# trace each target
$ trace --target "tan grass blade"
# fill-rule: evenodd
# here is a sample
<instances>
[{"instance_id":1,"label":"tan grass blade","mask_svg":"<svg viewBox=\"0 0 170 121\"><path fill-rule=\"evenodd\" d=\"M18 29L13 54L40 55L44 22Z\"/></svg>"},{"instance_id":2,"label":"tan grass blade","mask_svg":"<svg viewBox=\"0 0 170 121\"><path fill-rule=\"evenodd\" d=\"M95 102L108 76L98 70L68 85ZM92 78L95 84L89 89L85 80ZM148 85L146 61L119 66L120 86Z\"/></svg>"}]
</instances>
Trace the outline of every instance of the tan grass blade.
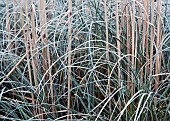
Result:
<instances>
[{"instance_id":1,"label":"tan grass blade","mask_svg":"<svg viewBox=\"0 0 170 121\"><path fill-rule=\"evenodd\" d=\"M39 39L43 40L42 41L42 45L45 46L46 43L45 40L46 36L45 33L46 25L45 27L46 19L46 14L44 12L45 8L45 4L44 0L40 0L39 5L39 10L40 22L40 26L41 30L40 31L40 35ZM44 47L42 51L42 72L44 75L47 69L48 71L47 62L47 49L48 48ZM47 74L45 77L46 82L48 79ZM49 95L48 98L49 100Z\"/></svg>"},{"instance_id":2,"label":"tan grass blade","mask_svg":"<svg viewBox=\"0 0 170 121\"><path fill-rule=\"evenodd\" d=\"M107 5L107 0L104 0L104 4L105 18L105 22L106 36L105 34L106 38L106 58L109 63L109 45L108 42L109 44L108 31L108 20L107 11L107 7L106 3ZM111 87L110 83L110 79L108 79L108 86L107 84L108 90L108 97L111 93L110 87ZM110 69L108 65L107 72L109 78L110 75ZM109 110L111 113L111 102L109 102Z\"/></svg>"},{"instance_id":3,"label":"tan grass blade","mask_svg":"<svg viewBox=\"0 0 170 121\"><path fill-rule=\"evenodd\" d=\"M116 34L117 42L118 56L120 59L120 50L121 52L120 43L120 37L119 26L119 22L118 9L118 0L116 0ZM118 66L118 75L119 87L120 85L120 69ZM120 63L119 64L120 66Z\"/></svg>"},{"instance_id":4,"label":"tan grass blade","mask_svg":"<svg viewBox=\"0 0 170 121\"><path fill-rule=\"evenodd\" d=\"M143 26L143 30L142 34L143 32L142 39L142 47L143 55L146 59L146 63L148 59L148 33L146 33L148 30L148 18L146 14L144 15ZM144 9L146 12L147 14L148 10L148 1L146 0L144 2ZM141 68L141 74L140 72L141 78L141 84L143 82L144 72L143 68L142 70ZM148 65L146 65L145 70L146 72L144 73L148 74Z\"/></svg>"},{"instance_id":5,"label":"tan grass blade","mask_svg":"<svg viewBox=\"0 0 170 121\"><path fill-rule=\"evenodd\" d=\"M141 10L139 4L138 7L138 34L142 33L141 32L141 25L142 27L141 22ZM142 85L143 81L143 69L141 69L140 75L141 79L140 82ZM142 67L140 66L143 66L139 64L138 66ZM140 3L140 0L137 1ZM137 44L137 43L136 42L136 44ZM135 63L136 65L136 62ZM139 61L139 63L140 63L140 62Z\"/></svg>"},{"instance_id":6,"label":"tan grass blade","mask_svg":"<svg viewBox=\"0 0 170 121\"><path fill-rule=\"evenodd\" d=\"M141 10L139 4L138 6L138 30L140 31L138 31L140 34L141 26ZM140 3L140 0L137 1Z\"/></svg>"},{"instance_id":7,"label":"tan grass blade","mask_svg":"<svg viewBox=\"0 0 170 121\"><path fill-rule=\"evenodd\" d=\"M31 0L30 3L31 8L30 6L31 12L31 18L32 32L32 46L34 51L33 52L34 58L33 56L34 63L36 67L37 70L37 65L38 59L36 55L36 50L37 46L36 39L37 39L36 34L35 18L35 5L33 4L33 0Z\"/></svg>"},{"instance_id":8,"label":"tan grass blade","mask_svg":"<svg viewBox=\"0 0 170 121\"><path fill-rule=\"evenodd\" d=\"M51 65L50 53L49 48L49 47L48 43L49 45L48 40L48 30L46 25L47 21L46 16L45 1L43 3L43 12L42 10L43 14L42 15L44 16L43 23L44 28L46 29L45 32L45 36L44 41L45 39L45 45L47 45L47 57L48 65L46 66L50 67ZM53 95L54 97L53 92L53 86L52 88L53 83L52 79L51 68L49 68L49 74L50 84L50 88L52 99L53 101ZM54 107L52 107L53 112L54 114Z\"/></svg>"},{"instance_id":9,"label":"tan grass blade","mask_svg":"<svg viewBox=\"0 0 170 121\"><path fill-rule=\"evenodd\" d=\"M148 52L149 54L149 52L148 48L149 50L148 45L149 45L148 42L148 33L146 33L145 39L146 51L146 63L149 63L148 62L149 56ZM144 1L144 5L145 3L144 7L147 13L149 12L148 9L149 6L148 5L149 3L148 2L150 1L146 0ZM146 17L146 26L145 24L146 28L146 31L145 32L148 32L148 23L149 21L147 15ZM147 64L145 68L145 71L147 72L145 72L148 77L148 72L149 68Z\"/></svg>"},{"instance_id":10,"label":"tan grass blade","mask_svg":"<svg viewBox=\"0 0 170 121\"><path fill-rule=\"evenodd\" d=\"M67 109L67 114L68 116L67 117L68 121L71 117L70 116L70 105L71 101L70 103L71 99L71 89L70 91L71 87L71 45L72 41L71 43L72 39L71 41L72 34L71 29L71 22L72 8L72 0L69 0L68 3L68 12L69 10L68 17L68 44L69 42L68 47L68 94Z\"/></svg>"},{"instance_id":11,"label":"tan grass blade","mask_svg":"<svg viewBox=\"0 0 170 121\"><path fill-rule=\"evenodd\" d=\"M133 67L135 67L135 57L134 59L135 53L135 1L133 1L132 10L132 24L131 22L132 26L132 48L131 52L132 50L132 55L131 59ZM134 77L132 72L131 74L132 83L131 86L131 93L133 96L134 91L133 93L134 87Z\"/></svg>"},{"instance_id":12,"label":"tan grass blade","mask_svg":"<svg viewBox=\"0 0 170 121\"><path fill-rule=\"evenodd\" d=\"M10 1L6 0L6 27L8 34L7 33L8 43L8 49L10 50L12 48L11 43L12 45L11 41L10 30L11 32L10 28L10 24L9 13L9 2Z\"/></svg>"},{"instance_id":13,"label":"tan grass blade","mask_svg":"<svg viewBox=\"0 0 170 121\"><path fill-rule=\"evenodd\" d=\"M36 53L33 51L36 47L36 45L35 38L36 40L35 33L35 26L33 21L32 25L32 40L30 44L31 57L33 58L31 61L33 69L33 74L35 87L37 88L38 84L37 77L37 75L36 70L37 72L36 63L37 61L34 55ZM32 17L33 15L32 16L33 12L33 8L32 7L33 7L31 3L31 20L34 21L32 19L34 18ZM29 22L29 20L27 17L27 22Z\"/></svg>"},{"instance_id":14,"label":"tan grass blade","mask_svg":"<svg viewBox=\"0 0 170 121\"><path fill-rule=\"evenodd\" d=\"M45 73L48 69L48 67L50 67L51 64L49 63L51 63L50 60L51 62L50 55L48 41L48 34L47 27L46 22L47 24L46 12L45 3L46 5L45 1L41 0L40 3L39 8L40 12L39 10L40 18L41 33L41 37L40 37L42 40L43 45L46 46L42 51L42 55L43 61L42 59L43 70L43 74L45 74ZM52 78L51 72L51 68L49 68L49 73L50 74L45 76L45 79L47 82L49 77L50 81L50 89L52 96L52 101L53 99L53 91L52 84L53 82L51 76ZM47 95L49 101L49 94L47 90ZM53 110L54 112L54 108L53 106Z\"/></svg>"},{"instance_id":15,"label":"tan grass blade","mask_svg":"<svg viewBox=\"0 0 170 121\"><path fill-rule=\"evenodd\" d=\"M152 75L153 61L153 50L154 36L154 27L155 26L151 26L151 36L150 49L150 75ZM151 12L151 21L152 25L154 25L154 0L152 0L151 3L151 9L152 7Z\"/></svg>"},{"instance_id":16,"label":"tan grass blade","mask_svg":"<svg viewBox=\"0 0 170 121\"><path fill-rule=\"evenodd\" d=\"M30 37L31 40L30 47L32 60L31 61L33 69L33 74L35 87L37 88L38 86L37 75L36 70L37 72L37 64L38 60L36 54L35 55L36 51L35 51L37 46L36 39L37 39L36 36L36 30L34 29L36 29L34 21L35 9L33 3L33 1L31 0L30 3L31 16L32 28L32 40ZM37 94L39 91L40 90L37 90Z\"/></svg>"},{"instance_id":17,"label":"tan grass blade","mask_svg":"<svg viewBox=\"0 0 170 121\"><path fill-rule=\"evenodd\" d=\"M16 35L16 0L12 0L13 5L13 9L14 21L13 19L14 25L14 35ZM15 41L14 46L16 50L17 48L17 43ZM14 52L17 53L17 50Z\"/></svg>"},{"instance_id":18,"label":"tan grass blade","mask_svg":"<svg viewBox=\"0 0 170 121\"><path fill-rule=\"evenodd\" d=\"M159 48L161 36L161 19L160 14L161 16L161 10L162 2L163 1L159 0L157 2L157 13L158 11L157 18L157 34L156 45L157 53ZM160 70L161 63L160 58L160 52L159 52L156 57L156 61L155 74L159 74ZM159 76L157 76L155 82L155 90L157 90L159 85Z\"/></svg>"},{"instance_id":19,"label":"tan grass blade","mask_svg":"<svg viewBox=\"0 0 170 121\"><path fill-rule=\"evenodd\" d=\"M130 54L130 37L129 39L130 35L130 31L128 30L130 30L129 19L129 15L128 6L126 6L126 23L127 29L126 27L127 36L127 40L126 44L127 48L127 54ZM130 77L128 75L127 80L127 88L130 89L130 83L131 85L130 81ZM130 74L130 70L129 66L127 67L128 73L129 74ZM126 4L128 1L126 0ZM128 57L129 59L130 61L130 57Z\"/></svg>"},{"instance_id":20,"label":"tan grass blade","mask_svg":"<svg viewBox=\"0 0 170 121\"><path fill-rule=\"evenodd\" d=\"M29 55L30 51L29 53L30 50L28 46L28 41L26 33L26 29L27 29L25 26L23 16L22 4L22 0L20 0L20 4L21 2L20 7L20 13L21 27L24 37L24 39L26 51L27 58L28 68L29 75L30 83L34 83L32 81L31 73L31 69L30 58L29 60L30 53Z\"/></svg>"},{"instance_id":21,"label":"tan grass blade","mask_svg":"<svg viewBox=\"0 0 170 121\"><path fill-rule=\"evenodd\" d=\"M28 14L29 5L28 0L26 0L25 3L25 9L26 21L26 25L27 29L26 27L27 32L26 33L24 32L27 37L26 36L26 41L27 45L26 48L30 50L31 56L33 58L31 62L32 62L33 71L34 79L35 86L37 89L37 79L36 75L37 77L36 73L36 69L34 59L33 51L31 51L35 48L33 48L33 44L32 40L30 36L29 23L29 17L28 19L29 12ZM32 100L33 106L35 104L34 95L32 92L31 96L32 94ZM33 109L33 113L36 114L36 111L34 107ZM30 83L32 86L33 84L32 79L31 78ZM39 114L41 112L39 108L38 111L39 109ZM28 45L29 43L30 47L29 49ZM27 55L27 59L30 59L28 57ZM30 72L31 74L31 69Z\"/></svg>"},{"instance_id":22,"label":"tan grass blade","mask_svg":"<svg viewBox=\"0 0 170 121\"><path fill-rule=\"evenodd\" d=\"M51 71L52 71L50 67L49 72L50 86L51 97L52 103L52 110L53 116L55 116L54 113L55 113L55 109L54 104L55 106L55 101L53 87L52 73ZM47 53L48 63L48 67L52 66L51 65L51 61L50 56L49 44L47 47ZM51 5L49 9L51 9L51 7L54 3L54 1L52 0L50 1L50 5ZM47 41L46 39L47 45L48 43L48 31L46 31L47 38L46 36ZM51 17L50 12L49 11L49 16L48 17L50 21ZM45 10L44 11L45 13Z\"/></svg>"}]
</instances>

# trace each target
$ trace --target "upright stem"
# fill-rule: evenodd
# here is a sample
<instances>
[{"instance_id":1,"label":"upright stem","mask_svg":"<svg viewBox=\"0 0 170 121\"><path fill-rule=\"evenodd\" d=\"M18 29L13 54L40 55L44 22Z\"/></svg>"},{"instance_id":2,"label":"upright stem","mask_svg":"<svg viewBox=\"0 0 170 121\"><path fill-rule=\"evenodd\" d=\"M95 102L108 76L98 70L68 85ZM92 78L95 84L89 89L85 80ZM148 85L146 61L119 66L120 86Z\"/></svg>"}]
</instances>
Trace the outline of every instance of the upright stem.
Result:
<instances>
[{"instance_id":1,"label":"upright stem","mask_svg":"<svg viewBox=\"0 0 170 121\"><path fill-rule=\"evenodd\" d=\"M50 67L51 63L49 48L48 41L48 34L46 22L47 22L46 15L45 5L45 1L44 0L40 0L40 19L41 33L42 37L41 37L43 45L48 47L44 47L43 51L42 49L42 55L43 59L42 61L43 69L43 73L44 75L49 68L49 76L45 76L45 81L48 81L48 77L50 80L50 88L52 103L53 101L53 91L52 84L53 82L51 76L52 78L51 70L52 69L47 67ZM47 90L47 97L49 101L49 94ZM54 106L52 106L52 110L54 114Z\"/></svg>"},{"instance_id":2,"label":"upright stem","mask_svg":"<svg viewBox=\"0 0 170 121\"><path fill-rule=\"evenodd\" d=\"M150 75L152 75L153 61L153 49L154 35L154 27L155 26L151 26L151 37L150 50ZM154 25L154 0L152 0L151 3L151 23Z\"/></svg>"},{"instance_id":3,"label":"upright stem","mask_svg":"<svg viewBox=\"0 0 170 121\"><path fill-rule=\"evenodd\" d=\"M147 33L145 37L146 53L146 62L147 62L149 58L148 51L148 33ZM145 17L146 23L145 24L146 28L145 33L148 32L148 17L145 15L146 19ZM144 7L147 13L148 13L148 0L145 0L145 4ZM149 67L148 69L148 63L145 68L146 74L146 78L148 75L148 71ZM153 9L153 8L152 7L152 9Z\"/></svg>"},{"instance_id":4,"label":"upright stem","mask_svg":"<svg viewBox=\"0 0 170 121\"><path fill-rule=\"evenodd\" d=\"M132 12L132 64L135 70L135 58L134 60L135 52L135 1L133 1ZM134 88L134 80L133 71L131 75L132 77L132 82L131 89L131 93L133 96Z\"/></svg>"},{"instance_id":5,"label":"upright stem","mask_svg":"<svg viewBox=\"0 0 170 121\"><path fill-rule=\"evenodd\" d=\"M120 51L121 53L120 40L120 35L119 26L119 22L118 9L118 0L116 0L116 32L117 44L118 58L119 60L120 58L120 53L121 55ZM118 81L119 87L121 86L120 77L121 79L120 74L120 64L118 61ZM119 102L119 110L121 110L121 102Z\"/></svg>"},{"instance_id":6,"label":"upright stem","mask_svg":"<svg viewBox=\"0 0 170 121\"><path fill-rule=\"evenodd\" d=\"M24 32L25 37L27 34L27 41L29 42L30 46L30 50L31 56L33 59L31 61L33 69L33 74L35 86L36 90L39 91L37 89L38 85L37 78L36 69L34 59L33 50L32 52L33 48L33 42L31 40L29 28L29 24L28 11L28 4L29 6L28 0L26 0L25 3L25 7L26 21L26 26L27 24L26 28L27 26L26 30L27 28L27 33ZM34 97L32 93L32 102L34 105ZM38 107L39 115L41 113L41 109L39 108ZM35 110L33 107L34 113L35 115ZM40 117L41 119L44 117ZM33 83L31 82L30 82L31 84ZM30 81L32 81L31 79ZM38 92L37 93L38 95ZM39 101L38 102L39 104Z\"/></svg>"},{"instance_id":7,"label":"upright stem","mask_svg":"<svg viewBox=\"0 0 170 121\"><path fill-rule=\"evenodd\" d=\"M35 53L35 51L31 51L36 49L36 44L35 40L36 42L36 37L35 32L36 34L35 30L34 15L34 11L35 13L32 0L31 1L31 14L32 28L32 42L30 43L31 53L32 58L33 56L32 63L33 70L34 82L37 89L38 84L37 79L37 75L36 71L37 69L36 65L38 65L36 63L37 61ZM29 22L29 19L28 20Z\"/></svg>"},{"instance_id":8,"label":"upright stem","mask_svg":"<svg viewBox=\"0 0 170 121\"><path fill-rule=\"evenodd\" d=\"M37 56L34 54L36 54L36 50L35 52L37 46L36 39L37 39L36 36L36 31L35 20L35 16L34 18L35 14L35 6L33 4L33 0L30 1L31 7L31 16L32 30L32 46L34 51L33 52L34 57L33 60L34 58L34 63L37 69L37 61L38 63Z\"/></svg>"},{"instance_id":9,"label":"upright stem","mask_svg":"<svg viewBox=\"0 0 170 121\"><path fill-rule=\"evenodd\" d=\"M71 29L71 22L72 8L72 0L69 0L68 3L68 11L69 9L68 18L68 95L67 110L67 116L68 114L67 119L70 119L70 115L69 117L70 113L70 106L71 92L70 87L71 89L71 42L72 44L71 39L72 34Z\"/></svg>"},{"instance_id":10,"label":"upright stem","mask_svg":"<svg viewBox=\"0 0 170 121\"><path fill-rule=\"evenodd\" d=\"M10 25L9 12L9 8L8 4L9 4L8 0L6 0L6 15L7 13L6 18L6 28L8 33L7 38L8 36L8 48L10 51L11 47L11 42L10 38L11 40L10 33Z\"/></svg>"},{"instance_id":11,"label":"upright stem","mask_svg":"<svg viewBox=\"0 0 170 121\"><path fill-rule=\"evenodd\" d=\"M55 101L53 87L53 82L52 77L51 68L49 68L49 72L50 86L51 97L52 105L52 112L54 116L55 110L54 106L55 104L54 105ZM48 67L52 66L51 65L51 60L50 55L49 44L47 47L47 53L48 63ZM46 29L46 35L47 35L46 39L48 39L48 32ZM55 3L53 2L55 1L51 0L50 3L52 5ZM51 19L50 12L48 18ZM48 44L48 40L46 40L47 45ZM48 8L51 9L51 8L52 7ZM45 8L44 11L45 13Z\"/></svg>"},{"instance_id":12,"label":"upright stem","mask_svg":"<svg viewBox=\"0 0 170 121\"><path fill-rule=\"evenodd\" d=\"M42 45L45 46L46 41L45 43L46 34L45 36L45 30L46 26L45 25L46 17L46 13L44 13L45 9L45 1L44 0L40 0L39 6L39 10L40 22L40 27L41 29L40 34L40 38L42 41ZM47 48L46 47L43 47L42 54L42 72L44 75L47 69L48 69L47 66L47 60L46 62L47 56ZM45 77L45 81L47 81L47 74ZM49 95L48 98L49 100Z\"/></svg>"},{"instance_id":13,"label":"upright stem","mask_svg":"<svg viewBox=\"0 0 170 121\"><path fill-rule=\"evenodd\" d=\"M13 29L14 33L12 34L16 35L16 15L15 11L16 13L15 8L15 2L17 1L13 0L12 1L13 5L13 9L14 21L13 19L14 25L14 31ZM15 48L14 46L15 50L16 48L15 53L17 53L17 47L15 42ZM14 99L14 94L15 94L13 90L13 97Z\"/></svg>"},{"instance_id":14,"label":"upright stem","mask_svg":"<svg viewBox=\"0 0 170 121\"><path fill-rule=\"evenodd\" d=\"M120 43L120 37L119 26L119 22L118 9L118 0L116 0L116 31L117 43L118 57L119 59L120 57L120 50L121 52ZM118 66L118 75L119 87L120 85L120 69ZM118 65L120 66L120 62Z\"/></svg>"},{"instance_id":15,"label":"upright stem","mask_svg":"<svg viewBox=\"0 0 170 121\"><path fill-rule=\"evenodd\" d=\"M142 26L141 23L141 12L140 14L141 10L139 4L138 7L138 35L140 35ZM140 83L143 83L143 69L141 69L140 75L141 81L140 79ZM138 39L136 40L141 41L139 37L137 35ZM137 65L140 67L143 65L139 64ZM137 1L140 2L140 0ZM142 62L142 60L139 61ZM143 44L143 42L141 43ZM137 42L136 43L137 45ZM143 46L144 45L142 45L142 46ZM136 62L135 63L136 65Z\"/></svg>"},{"instance_id":16,"label":"upright stem","mask_svg":"<svg viewBox=\"0 0 170 121\"><path fill-rule=\"evenodd\" d=\"M140 18L141 14L140 12L141 12L140 6L138 4L138 32L140 35L141 25L141 16ZM140 0L137 1L140 2Z\"/></svg>"},{"instance_id":17,"label":"upright stem","mask_svg":"<svg viewBox=\"0 0 170 121\"><path fill-rule=\"evenodd\" d=\"M127 48L127 54L130 54L130 38L129 40L130 36L130 32L129 29L130 31L129 18L128 13L129 15L128 11L129 13L128 8L128 6L126 6L126 22L127 30L126 28L127 34L127 40L126 44ZM131 88L130 87L130 75L129 77L130 73L130 69L128 65L131 63L128 63L127 67L128 71L128 75L129 74L127 78L127 87L130 91ZM127 58L130 60L130 57ZM127 0L126 0L126 4L127 2Z\"/></svg>"},{"instance_id":18,"label":"upright stem","mask_svg":"<svg viewBox=\"0 0 170 121\"><path fill-rule=\"evenodd\" d=\"M105 18L105 22L106 36L106 58L109 64L109 44L107 43L109 43L108 38L109 40L108 35L108 20L107 11L107 7L106 2L108 1L104 0L104 4ZM110 83L110 79L108 79L108 96L109 96L111 92L110 87L111 86ZM108 64L107 72L109 78L110 75L110 69ZM111 112L111 102L109 102L109 109Z\"/></svg>"},{"instance_id":19,"label":"upright stem","mask_svg":"<svg viewBox=\"0 0 170 121\"><path fill-rule=\"evenodd\" d=\"M13 20L14 24L14 35L16 35L16 5L15 7L16 3L16 0L12 0L13 2L13 9L14 21ZM16 50L15 53L17 53L17 43L15 42L14 44L16 45L14 46Z\"/></svg>"},{"instance_id":20,"label":"upright stem","mask_svg":"<svg viewBox=\"0 0 170 121\"><path fill-rule=\"evenodd\" d=\"M160 68L161 65L159 64L161 63L160 60L160 54L159 49L160 41L161 35L160 37L161 33L161 21L159 20L161 20L160 16L161 12L161 7L162 5L161 0L158 0L157 3L157 8L158 6L157 11L158 11L157 20L157 35L156 44L157 52L156 61L156 65L155 74L159 74ZM156 76L155 89L156 91L158 89L159 83L159 76Z\"/></svg>"}]
</instances>

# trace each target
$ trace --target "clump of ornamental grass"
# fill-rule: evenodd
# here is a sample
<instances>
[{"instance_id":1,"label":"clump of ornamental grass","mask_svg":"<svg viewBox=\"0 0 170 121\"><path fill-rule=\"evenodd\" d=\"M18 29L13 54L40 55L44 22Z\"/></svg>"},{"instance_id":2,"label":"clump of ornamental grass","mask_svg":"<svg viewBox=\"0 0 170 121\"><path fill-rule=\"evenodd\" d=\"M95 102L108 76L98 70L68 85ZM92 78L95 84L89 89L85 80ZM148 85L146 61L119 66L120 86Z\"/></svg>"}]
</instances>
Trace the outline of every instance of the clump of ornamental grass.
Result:
<instances>
[{"instance_id":1,"label":"clump of ornamental grass","mask_svg":"<svg viewBox=\"0 0 170 121\"><path fill-rule=\"evenodd\" d=\"M110 120L141 121L146 120L151 121L168 120L170 116L170 48L170 16L168 10L170 4L168 0L158 0L156 3L154 0L144 1L119 0L113 1L105 0L101 1L93 0L47 0L49 1L35 0L5 0L0 2L0 14L1 18L0 31L0 120L13 120L17 121L22 120L81 120Z\"/></svg>"}]
</instances>

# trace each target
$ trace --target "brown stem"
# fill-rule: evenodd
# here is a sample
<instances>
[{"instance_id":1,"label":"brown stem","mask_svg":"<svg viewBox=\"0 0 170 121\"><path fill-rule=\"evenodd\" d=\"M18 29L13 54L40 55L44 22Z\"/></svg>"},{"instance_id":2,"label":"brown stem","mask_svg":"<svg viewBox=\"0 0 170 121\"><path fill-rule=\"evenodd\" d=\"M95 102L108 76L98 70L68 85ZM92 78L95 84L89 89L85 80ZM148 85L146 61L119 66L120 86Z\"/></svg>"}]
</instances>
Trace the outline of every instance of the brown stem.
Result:
<instances>
[{"instance_id":1,"label":"brown stem","mask_svg":"<svg viewBox=\"0 0 170 121\"><path fill-rule=\"evenodd\" d=\"M9 12L9 8L8 4L9 4L8 0L6 0L6 15L7 13L6 18L6 28L8 33L7 38L8 36L8 42L9 40L8 45L8 50L10 50L12 48L11 43L10 30L10 25Z\"/></svg>"},{"instance_id":2,"label":"brown stem","mask_svg":"<svg viewBox=\"0 0 170 121\"><path fill-rule=\"evenodd\" d=\"M68 18L68 44L69 42L68 47L68 94L67 109L67 116L68 114L67 119L68 119L72 118L70 116L70 106L71 92L70 87L71 89L71 42L72 44L71 39L72 34L71 31L71 22L72 8L72 0L69 0L68 3L68 11L69 9Z\"/></svg>"},{"instance_id":3,"label":"brown stem","mask_svg":"<svg viewBox=\"0 0 170 121\"><path fill-rule=\"evenodd\" d=\"M161 20L160 16L161 12L161 8L162 4L161 5L162 1L160 0L157 1L157 7L158 5L157 9L158 13L157 18L157 36L156 43L157 53L158 53L156 57L156 61L155 74L159 74L160 70L161 63L160 58L160 52L158 52L159 47L160 43L161 35ZM156 76L155 85L155 90L157 90L159 85L159 76Z\"/></svg>"},{"instance_id":4,"label":"brown stem","mask_svg":"<svg viewBox=\"0 0 170 121\"><path fill-rule=\"evenodd\" d=\"M108 1L104 0L104 4L105 18L105 22L106 36L105 34L106 38L106 58L109 63L109 44L108 31L108 20L107 11L107 7L106 2ZM109 96L111 92L110 87L111 87L110 83L110 79L108 79L108 85L107 83L108 91L108 96ZM110 75L110 69L108 64L107 70L108 78ZM111 102L109 102L109 110L111 113Z\"/></svg>"}]
</instances>

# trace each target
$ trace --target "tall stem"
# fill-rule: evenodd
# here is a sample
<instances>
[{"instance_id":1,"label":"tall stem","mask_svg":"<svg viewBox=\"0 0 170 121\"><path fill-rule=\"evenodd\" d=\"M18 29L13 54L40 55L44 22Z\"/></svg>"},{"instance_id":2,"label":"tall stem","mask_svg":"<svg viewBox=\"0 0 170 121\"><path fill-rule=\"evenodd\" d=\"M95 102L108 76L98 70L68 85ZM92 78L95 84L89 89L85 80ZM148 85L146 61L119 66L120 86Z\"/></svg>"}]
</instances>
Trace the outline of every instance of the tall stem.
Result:
<instances>
[{"instance_id":1,"label":"tall stem","mask_svg":"<svg viewBox=\"0 0 170 121\"><path fill-rule=\"evenodd\" d=\"M120 57L120 50L121 52L120 43L120 37L119 26L119 22L118 9L118 0L116 0L116 33L117 43L118 57L119 59ZM118 66L118 75L119 87L120 85L120 69ZM118 65L120 66L120 62Z\"/></svg>"},{"instance_id":2,"label":"tall stem","mask_svg":"<svg viewBox=\"0 0 170 121\"><path fill-rule=\"evenodd\" d=\"M45 32L46 26L45 25L46 17L46 13L44 12L45 8L45 1L44 0L40 0L39 6L39 10L40 22L40 29L41 27L40 34L40 40L42 40L43 49L42 50L42 72L44 75L47 69L48 69L47 66L47 59L46 61L47 57L47 47L43 47L46 45L45 39L46 37ZM45 81L47 81L47 75L45 75ZM48 98L49 100L49 95Z\"/></svg>"},{"instance_id":3,"label":"tall stem","mask_svg":"<svg viewBox=\"0 0 170 121\"><path fill-rule=\"evenodd\" d=\"M135 57L134 59L135 53L135 1L133 1L132 10L132 64L135 70ZM132 96L133 95L134 89L134 79L133 72L131 73L132 79L131 92Z\"/></svg>"},{"instance_id":4,"label":"tall stem","mask_svg":"<svg viewBox=\"0 0 170 121\"><path fill-rule=\"evenodd\" d=\"M127 48L127 54L130 54L130 38L129 40L130 36L130 30L129 32L130 28L129 22L129 18L128 14L129 16L128 6L126 6L126 22L127 30L126 28L127 36L127 40L126 44ZM127 87L130 91L131 88L130 87L130 78L128 75L127 80ZM130 76L130 70L129 66L127 66L128 73ZM128 58L130 62L130 57L128 57ZM126 0L126 4L128 1ZM129 62L128 64L130 64Z\"/></svg>"},{"instance_id":5,"label":"tall stem","mask_svg":"<svg viewBox=\"0 0 170 121\"><path fill-rule=\"evenodd\" d=\"M150 77L152 75L153 61L153 50L154 36L154 27L155 26L151 26L151 38L150 51ZM154 25L154 0L152 0L151 3L151 9L152 7L151 12L151 23Z\"/></svg>"},{"instance_id":6,"label":"tall stem","mask_svg":"<svg viewBox=\"0 0 170 121\"><path fill-rule=\"evenodd\" d=\"M159 74L160 68L161 65L159 64L161 63L160 58L160 54L159 49L160 41L161 35L160 37L161 33L161 17L160 19L161 11L162 2L163 1L159 0L157 2L157 9L158 13L157 18L157 32L156 47L157 53L156 60L156 64L155 73L158 74ZM155 89L156 91L158 89L159 83L159 76L156 76Z\"/></svg>"},{"instance_id":7,"label":"tall stem","mask_svg":"<svg viewBox=\"0 0 170 121\"><path fill-rule=\"evenodd\" d=\"M149 58L148 49L148 33L147 33L145 37L146 53L146 63L147 63L149 62L147 62ZM146 23L145 24L146 28L145 33L148 32L148 17L145 15L146 19L145 17ZM148 14L148 0L145 0L145 9ZM148 64L147 64L145 68L146 74L146 78L148 76L148 72L149 68L148 69Z\"/></svg>"},{"instance_id":8,"label":"tall stem","mask_svg":"<svg viewBox=\"0 0 170 121\"><path fill-rule=\"evenodd\" d=\"M105 22L106 36L105 34L106 38L106 58L109 64L109 44L107 43L109 43L108 32L108 22L107 9L107 4L106 6L107 0L104 0L104 4L105 18ZM110 87L111 86L110 83L110 79L108 79L108 86L107 84L108 88L108 96L109 96L111 92ZM110 69L108 64L108 66L107 70L108 78L110 75ZM111 102L109 102L109 111L111 111Z\"/></svg>"},{"instance_id":9,"label":"tall stem","mask_svg":"<svg viewBox=\"0 0 170 121\"><path fill-rule=\"evenodd\" d=\"M67 119L70 119L70 115L69 117L70 113L70 106L71 92L70 87L71 89L71 42L72 44L71 39L72 34L71 29L71 22L72 8L72 0L69 0L68 3L68 11L69 9L68 18L68 94L67 109L67 116L68 114Z\"/></svg>"},{"instance_id":10,"label":"tall stem","mask_svg":"<svg viewBox=\"0 0 170 121\"><path fill-rule=\"evenodd\" d=\"M15 7L16 3L16 0L12 0L13 4L13 9L14 21L13 19L14 25L14 35L16 35L16 5ZM15 41L14 46L16 50L15 49L15 53L17 53L17 43Z\"/></svg>"},{"instance_id":11,"label":"tall stem","mask_svg":"<svg viewBox=\"0 0 170 121\"><path fill-rule=\"evenodd\" d=\"M9 8L8 4L9 4L8 0L6 0L6 15L7 13L6 18L6 28L8 33L7 38L8 36L8 48L10 51L11 47L11 42L10 38L11 40L10 33L10 25L9 12Z\"/></svg>"}]
</instances>

